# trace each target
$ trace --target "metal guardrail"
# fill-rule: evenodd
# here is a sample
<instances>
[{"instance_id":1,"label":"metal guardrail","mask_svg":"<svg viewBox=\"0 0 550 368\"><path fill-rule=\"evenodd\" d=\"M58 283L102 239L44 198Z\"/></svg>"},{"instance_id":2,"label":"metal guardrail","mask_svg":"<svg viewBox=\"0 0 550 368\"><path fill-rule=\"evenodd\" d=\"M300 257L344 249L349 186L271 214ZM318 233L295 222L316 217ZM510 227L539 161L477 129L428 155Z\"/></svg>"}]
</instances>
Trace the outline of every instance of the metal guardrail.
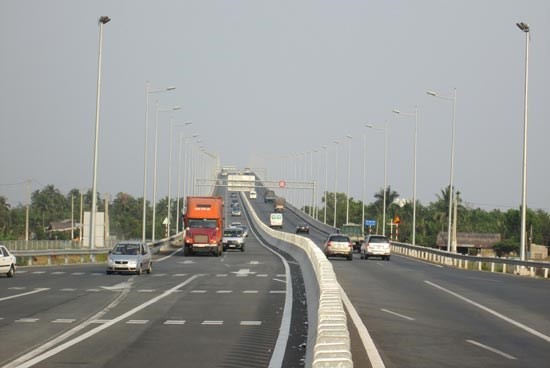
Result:
<instances>
[{"instance_id":1,"label":"metal guardrail","mask_svg":"<svg viewBox=\"0 0 550 368\"><path fill-rule=\"evenodd\" d=\"M83 243L79 241L65 240L30 240L28 241L24 240L9 240L1 242L11 251L26 251L43 250L66 249L83 249ZM105 246L101 248L111 249L115 245L118 240L113 239L109 239L105 241Z\"/></svg>"},{"instance_id":2,"label":"metal guardrail","mask_svg":"<svg viewBox=\"0 0 550 368\"><path fill-rule=\"evenodd\" d=\"M392 252L410 257L424 260L428 262L465 269L471 269L475 270L514 274L523 276L540 277L548 278L550 270L550 263L546 262L528 261L523 261L514 259L490 257L471 256L448 252L436 249L396 242L391 242L392 248Z\"/></svg>"},{"instance_id":3,"label":"metal guardrail","mask_svg":"<svg viewBox=\"0 0 550 368\"><path fill-rule=\"evenodd\" d=\"M68 264L78 258L79 262L77 263L84 263L88 262L92 263L96 262L96 256L101 255L107 255L116 242L113 242L113 246L92 249L88 248L71 248L45 249L13 250L8 247L12 253L18 258L18 264L22 260L24 260L24 265L31 266L40 258L45 258L46 265L61 264ZM158 252L163 246L169 244L174 241L181 238L183 233L179 233L167 238L161 239L154 242L146 242L153 254ZM62 262L57 262L55 261L61 257ZM50 244L50 247L56 245Z\"/></svg>"}]
</instances>

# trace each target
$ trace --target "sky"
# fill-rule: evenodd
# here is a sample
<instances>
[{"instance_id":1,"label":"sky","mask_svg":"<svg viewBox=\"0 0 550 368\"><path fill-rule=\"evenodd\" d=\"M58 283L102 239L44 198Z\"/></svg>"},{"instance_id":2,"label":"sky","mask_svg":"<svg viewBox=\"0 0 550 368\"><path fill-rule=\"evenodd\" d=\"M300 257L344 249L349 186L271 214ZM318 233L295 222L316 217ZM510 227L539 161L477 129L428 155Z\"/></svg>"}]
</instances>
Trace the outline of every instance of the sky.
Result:
<instances>
[{"instance_id":1,"label":"sky","mask_svg":"<svg viewBox=\"0 0 550 368\"><path fill-rule=\"evenodd\" d=\"M143 191L146 81L150 81L152 91L175 85L174 91L149 95L148 156L148 187L152 185L155 106L182 106L179 111L159 113L158 142L158 198L168 195L170 122L193 121L190 126L174 128L172 187L175 182L177 136L199 134L205 150L220 157L222 165L253 168L270 180L313 181L323 191L326 147L329 191L347 192L348 155L350 196L371 202L384 183L384 129L387 125L387 183L406 200L413 196L415 117L391 113L395 108L407 114L418 111L416 171L417 199L425 205L436 200L450 180L453 101L427 95L427 89L451 98L456 87L454 183L466 205L488 209L518 208L521 202L524 111L525 34L515 26L518 21L530 24L529 62L527 207L550 211L550 195L547 145L550 132L547 108L550 80L550 2L543 0L510 1L372 0L353 1L169 0L142 1L0 0L0 192L13 207L25 202L25 180L32 179L31 191L52 184L66 195L71 188L87 189L92 186L99 38L98 17L106 15L113 19L103 27L103 35L97 191L114 195L122 191L141 198ZM303 174L313 157L314 176ZM363 187L363 162L366 157L366 180Z\"/></svg>"}]
</instances>

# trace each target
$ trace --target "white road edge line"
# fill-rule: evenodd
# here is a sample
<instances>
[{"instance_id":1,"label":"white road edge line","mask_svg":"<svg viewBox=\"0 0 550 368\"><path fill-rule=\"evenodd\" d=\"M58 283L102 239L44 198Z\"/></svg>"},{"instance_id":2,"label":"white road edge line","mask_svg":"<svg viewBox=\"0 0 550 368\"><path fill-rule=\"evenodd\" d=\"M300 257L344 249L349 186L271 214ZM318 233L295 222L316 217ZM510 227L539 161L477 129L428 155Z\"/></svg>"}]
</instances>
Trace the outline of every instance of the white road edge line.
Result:
<instances>
[{"instance_id":1,"label":"white road edge line","mask_svg":"<svg viewBox=\"0 0 550 368\"><path fill-rule=\"evenodd\" d=\"M550 337L534 329L512 319L485 306L441 286L426 280L425 283L426 283L447 293L454 296L491 314L519 328L524 330L529 333L546 341L550 343Z\"/></svg>"},{"instance_id":2,"label":"white road edge line","mask_svg":"<svg viewBox=\"0 0 550 368\"><path fill-rule=\"evenodd\" d=\"M3 368L12 368L10 367L24 368L31 367L38 363L43 361L87 339L123 320L149 306L168 296L173 293L178 289L186 285L202 275L198 274L191 277L185 281L164 292L164 293L142 304L137 306L125 313L81 335L39 355L29 360L25 361L29 355L33 354L34 351L42 349L42 347L39 347L7 365Z\"/></svg>"},{"instance_id":3,"label":"white road edge line","mask_svg":"<svg viewBox=\"0 0 550 368\"><path fill-rule=\"evenodd\" d=\"M293 298L293 291L292 282L286 282L285 302L278 336L269 364L269 368L283 367L283 361L290 332L292 314ZM284 266L285 272L284 276L287 280L291 281L290 269L288 263L284 257L267 246L258 236L253 228L251 227L251 231L261 245L268 250L280 258ZM251 222L249 214L244 213L250 223ZM277 277L281 277L284 275L278 274Z\"/></svg>"},{"instance_id":4,"label":"white road edge line","mask_svg":"<svg viewBox=\"0 0 550 368\"><path fill-rule=\"evenodd\" d=\"M513 356L503 352L499 350L483 344L475 341L473 340L466 340L467 342L499 355L504 357L510 360L517 360L517 358Z\"/></svg>"},{"instance_id":5,"label":"white road edge line","mask_svg":"<svg viewBox=\"0 0 550 368\"><path fill-rule=\"evenodd\" d=\"M368 331L350 300L345 292L340 285L341 297L350 316L357 330L370 361L372 368L384 368L385 366L377 349Z\"/></svg>"},{"instance_id":6,"label":"white road edge line","mask_svg":"<svg viewBox=\"0 0 550 368\"><path fill-rule=\"evenodd\" d=\"M50 290L49 288L40 288L29 292L18 294L2 298L0 298L0 301L9 300L7 299L12 299L28 295L38 293L43 291Z\"/></svg>"},{"instance_id":7,"label":"white road edge line","mask_svg":"<svg viewBox=\"0 0 550 368\"><path fill-rule=\"evenodd\" d=\"M381 309L381 311L394 315L407 320L414 321L415 319L411 317L401 314L385 309Z\"/></svg>"},{"instance_id":8,"label":"white road edge line","mask_svg":"<svg viewBox=\"0 0 550 368\"><path fill-rule=\"evenodd\" d=\"M177 253L181 251L184 248L180 248L176 250L170 254L164 257L157 260L154 261L156 262L160 262L165 260L173 256Z\"/></svg>"},{"instance_id":9,"label":"white road edge line","mask_svg":"<svg viewBox=\"0 0 550 368\"><path fill-rule=\"evenodd\" d=\"M408 259L409 260L417 261L417 262L421 263L435 267L440 268L445 268L445 266L429 262L411 257L406 256L398 254L392 254L392 256L395 256Z\"/></svg>"}]
</instances>

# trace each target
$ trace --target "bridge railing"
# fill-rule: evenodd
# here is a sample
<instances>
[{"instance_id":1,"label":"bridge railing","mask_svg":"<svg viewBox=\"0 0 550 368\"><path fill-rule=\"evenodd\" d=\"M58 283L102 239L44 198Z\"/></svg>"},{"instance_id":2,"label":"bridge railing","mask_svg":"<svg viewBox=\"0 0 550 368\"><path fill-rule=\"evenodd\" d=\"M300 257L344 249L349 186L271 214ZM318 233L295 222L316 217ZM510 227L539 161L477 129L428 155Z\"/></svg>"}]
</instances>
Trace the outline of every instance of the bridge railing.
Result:
<instances>
[{"instance_id":1,"label":"bridge railing","mask_svg":"<svg viewBox=\"0 0 550 368\"><path fill-rule=\"evenodd\" d=\"M109 246L91 249L87 247L73 247L73 243L80 244L82 243L69 241L65 242L57 241L44 242L32 244L25 249L11 248L6 241L5 243L13 254L17 257L19 265L24 265L31 266L34 264L46 265L95 262L103 262L110 251L116 242L108 243ZM182 232L166 238L147 243L153 254L157 252L163 247L181 238ZM70 245L65 247L60 247L60 245Z\"/></svg>"},{"instance_id":2,"label":"bridge railing","mask_svg":"<svg viewBox=\"0 0 550 368\"><path fill-rule=\"evenodd\" d=\"M428 262L465 269L515 274L517 275L549 278L550 263L546 262L528 261L523 261L515 259L492 257L469 256L421 246L415 246L406 243L392 242L392 252L410 257L424 260Z\"/></svg>"}]
</instances>

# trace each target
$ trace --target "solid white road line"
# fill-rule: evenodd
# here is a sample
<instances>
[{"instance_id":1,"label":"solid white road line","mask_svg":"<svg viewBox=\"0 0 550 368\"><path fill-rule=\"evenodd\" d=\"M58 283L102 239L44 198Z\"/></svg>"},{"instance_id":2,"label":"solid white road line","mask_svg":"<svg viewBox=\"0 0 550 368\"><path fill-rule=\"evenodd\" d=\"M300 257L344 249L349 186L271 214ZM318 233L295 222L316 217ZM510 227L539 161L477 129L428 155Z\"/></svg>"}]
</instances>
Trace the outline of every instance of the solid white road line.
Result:
<instances>
[{"instance_id":1,"label":"solid white road line","mask_svg":"<svg viewBox=\"0 0 550 368\"><path fill-rule=\"evenodd\" d=\"M457 293L436 284L429 281L424 282L428 284L449 294L454 296L491 314L519 328L524 330L529 333L546 341L550 343L550 337L534 329L512 319L485 306L463 296Z\"/></svg>"},{"instance_id":2,"label":"solid white road line","mask_svg":"<svg viewBox=\"0 0 550 368\"><path fill-rule=\"evenodd\" d=\"M180 248L176 250L170 254L162 258L155 260L153 261L156 262L161 262L173 256L182 250L184 248Z\"/></svg>"},{"instance_id":3,"label":"solid white road line","mask_svg":"<svg viewBox=\"0 0 550 368\"><path fill-rule=\"evenodd\" d=\"M286 283L286 280L275 279L275 278L272 280L277 281L282 283Z\"/></svg>"},{"instance_id":4,"label":"solid white road line","mask_svg":"<svg viewBox=\"0 0 550 368\"><path fill-rule=\"evenodd\" d=\"M283 361L290 332L292 314L293 298L293 291L292 282L286 282L286 291L281 292L285 294L285 301L281 323L279 330L279 334L269 364L269 368L275 368L282 367ZM288 262L283 256L266 245L255 232L252 228L251 230L258 241L263 247L279 257L284 265L285 273L276 275L278 277L284 277L288 280L291 280L290 270ZM273 291L269 292L273 294Z\"/></svg>"},{"instance_id":5,"label":"solid white road line","mask_svg":"<svg viewBox=\"0 0 550 368\"><path fill-rule=\"evenodd\" d=\"M342 287L340 287L342 299L351 318L357 330L370 361L372 368L384 368L385 366L377 349L368 331L362 321L356 310L349 299Z\"/></svg>"},{"instance_id":6,"label":"solid white road line","mask_svg":"<svg viewBox=\"0 0 550 368\"><path fill-rule=\"evenodd\" d=\"M499 350L483 344L475 341L473 340L466 340L467 342L477 346L494 353L504 357L511 360L516 360L517 358L513 356L503 352Z\"/></svg>"},{"instance_id":7,"label":"solid white road line","mask_svg":"<svg viewBox=\"0 0 550 368\"><path fill-rule=\"evenodd\" d=\"M397 316L401 318L406 319L412 321L416 320L415 319L411 317L409 317L405 315L401 314L385 309L381 309L381 311Z\"/></svg>"},{"instance_id":8,"label":"solid white road line","mask_svg":"<svg viewBox=\"0 0 550 368\"><path fill-rule=\"evenodd\" d=\"M49 288L40 288L29 292L18 294L6 297L0 298L0 301L9 300L7 299L12 299L28 295L38 293L44 291L49 290Z\"/></svg>"},{"instance_id":9,"label":"solid white road line","mask_svg":"<svg viewBox=\"0 0 550 368\"><path fill-rule=\"evenodd\" d=\"M175 291L191 282L202 275L198 274L191 277L185 281L177 285L160 295L155 297L144 303L135 307L127 312L103 324L90 330L85 333L74 338L50 350L44 350L44 346L52 344L53 341L47 343L34 349L28 353L7 365L3 368L13 368L11 367L26 368L31 367L38 363L39 363L91 337L138 312L170 295ZM90 324L89 322L85 322L69 332L75 331L78 327L82 328ZM40 352L40 354L35 356L36 352ZM33 358L29 359L29 356L34 356Z\"/></svg>"}]
</instances>

